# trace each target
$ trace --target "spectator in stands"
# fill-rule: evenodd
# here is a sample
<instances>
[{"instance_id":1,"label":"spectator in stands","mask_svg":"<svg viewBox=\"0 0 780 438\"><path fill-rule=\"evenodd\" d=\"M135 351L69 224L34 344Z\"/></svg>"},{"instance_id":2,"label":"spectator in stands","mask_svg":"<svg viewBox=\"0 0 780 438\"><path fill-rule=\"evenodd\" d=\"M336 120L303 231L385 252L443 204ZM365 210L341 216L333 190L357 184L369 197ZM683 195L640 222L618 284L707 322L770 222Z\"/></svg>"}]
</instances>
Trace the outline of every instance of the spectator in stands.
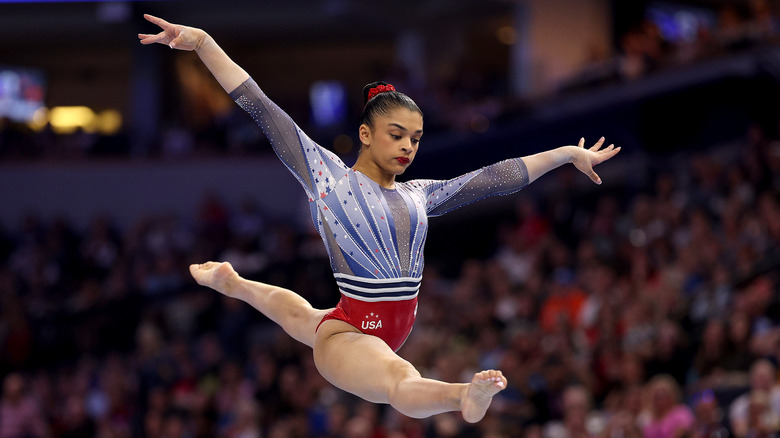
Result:
<instances>
[{"instance_id":1,"label":"spectator in stands","mask_svg":"<svg viewBox=\"0 0 780 438\"><path fill-rule=\"evenodd\" d=\"M597 436L604 430L604 421L601 415L593 410L591 398L589 391L583 385L573 385L566 388L563 394L562 401L563 420L550 422L544 427L544 438L584 438Z\"/></svg>"},{"instance_id":2,"label":"spectator in stands","mask_svg":"<svg viewBox=\"0 0 780 438\"><path fill-rule=\"evenodd\" d=\"M711 389L706 389L695 395L692 402L695 415L695 421L692 429L691 438L709 438L713 437L724 438L729 438L729 433L722 423L723 417L723 413L713 392Z\"/></svg>"},{"instance_id":3,"label":"spectator in stands","mask_svg":"<svg viewBox=\"0 0 780 438\"><path fill-rule=\"evenodd\" d=\"M605 402L605 406L609 406L607 421L603 437L608 438L616 437L629 438L643 438L642 427L647 421L647 417L646 413L642 411L643 407L643 389L639 384L621 389L612 392Z\"/></svg>"},{"instance_id":4,"label":"spectator in stands","mask_svg":"<svg viewBox=\"0 0 780 438\"><path fill-rule=\"evenodd\" d=\"M648 410L650 415L649 422L643 426L643 433L645 438L675 438L692 431L694 420L693 414L689 408L681 402L681 393L680 388L676 381L670 375L658 375L650 380L648 384L649 400Z\"/></svg>"},{"instance_id":5,"label":"spectator in stands","mask_svg":"<svg viewBox=\"0 0 780 438\"><path fill-rule=\"evenodd\" d=\"M724 321L717 318L706 321L701 338L701 343L695 356L693 366L691 370L696 378L709 381L714 379L723 372L722 360L726 349L726 325Z\"/></svg>"},{"instance_id":6,"label":"spectator in stands","mask_svg":"<svg viewBox=\"0 0 780 438\"><path fill-rule=\"evenodd\" d=\"M780 413L780 387L778 383L776 367L768 360L760 359L753 364L750 369L750 390L733 401L729 407L729 418L731 430L737 438L749 437L749 431L758 426L758 419L754 418L759 407L766 405L773 413Z\"/></svg>"},{"instance_id":7,"label":"spectator in stands","mask_svg":"<svg viewBox=\"0 0 780 438\"><path fill-rule=\"evenodd\" d=\"M3 379L2 398L0 402L0 438L37 437L35 438L49 437L49 432L45 418L40 411L37 403L31 394L28 394L24 377L18 373L11 373Z\"/></svg>"},{"instance_id":8,"label":"spectator in stands","mask_svg":"<svg viewBox=\"0 0 780 438\"><path fill-rule=\"evenodd\" d=\"M777 412L770 403L769 393L765 391L752 391L749 398L748 415L745 433L744 437L751 438L775 438L780 431L780 413Z\"/></svg>"}]
</instances>

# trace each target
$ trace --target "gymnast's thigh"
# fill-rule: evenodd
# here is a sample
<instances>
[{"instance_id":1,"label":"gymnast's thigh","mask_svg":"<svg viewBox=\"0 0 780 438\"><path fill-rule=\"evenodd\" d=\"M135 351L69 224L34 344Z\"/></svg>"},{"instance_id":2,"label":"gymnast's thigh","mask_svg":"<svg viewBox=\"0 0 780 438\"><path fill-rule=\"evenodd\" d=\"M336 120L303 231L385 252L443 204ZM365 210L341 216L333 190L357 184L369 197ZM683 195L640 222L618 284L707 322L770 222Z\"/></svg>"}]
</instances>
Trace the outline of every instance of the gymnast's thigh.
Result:
<instances>
[{"instance_id":1,"label":"gymnast's thigh","mask_svg":"<svg viewBox=\"0 0 780 438\"><path fill-rule=\"evenodd\" d=\"M316 335L314 345L314 359L319 372L334 386L374 403L390 403L390 398L398 383L407 378L419 378L420 374L410 363L400 357L382 340L375 336L364 334L351 325L339 320L326 320L320 327Z\"/></svg>"}]
</instances>

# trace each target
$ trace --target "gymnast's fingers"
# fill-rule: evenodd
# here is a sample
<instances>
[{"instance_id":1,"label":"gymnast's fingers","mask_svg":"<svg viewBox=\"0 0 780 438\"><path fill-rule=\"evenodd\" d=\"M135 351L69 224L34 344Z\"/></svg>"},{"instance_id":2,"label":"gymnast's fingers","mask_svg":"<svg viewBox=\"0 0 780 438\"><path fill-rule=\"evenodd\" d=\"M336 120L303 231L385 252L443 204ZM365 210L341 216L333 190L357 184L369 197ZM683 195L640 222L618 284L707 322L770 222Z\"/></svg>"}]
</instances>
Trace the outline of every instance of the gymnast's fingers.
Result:
<instances>
[{"instance_id":1,"label":"gymnast's fingers","mask_svg":"<svg viewBox=\"0 0 780 438\"><path fill-rule=\"evenodd\" d=\"M156 17L149 14L144 14L144 18L148 21L159 26L164 29L166 29L172 26L171 23L170 23L165 20L161 18Z\"/></svg>"},{"instance_id":2,"label":"gymnast's fingers","mask_svg":"<svg viewBox=\"0 0 780 438\"><path fill-rule=\"evenodd\" d=\"M604 137L601 137L595 144L594 146L589 149L592 151L598 151L604 143L605 139Z\"/></svg>"},{"instance_id":3,"label":"gymnast's fingers","mask_svg":"<svg viewBox=\"0 0 780 438\"><path fill-rule=\"evenodd\" d=\"M614 145L610 145L609 147L603 150L599 153L598 161L599 163L610 159L620 152L621 148L622 147L614 147Z\"/></svg>"},{"instance_id":4,"label":"gymnast's fingers","mask_svg":"<svg viewBox=\"0 0 780 438\"><path fill-rule=\"evenodd\" d=\"M597 184L601 184L602 182L601 178L598 175L591 167L590 172L587 173L587 174L593 182Z\"/></svg>"},{"instance_id":5,"label":"gymnast's fingers","mask_svg":"<svg viewBox=\"0 0 780 438\"><path fill-rule=\"evenodd\" d=\"M155 35L145 34L138 34L141 44L151 44L159 42L163 44L166 37L165 31Z\"/></svg>"}]
</instances>

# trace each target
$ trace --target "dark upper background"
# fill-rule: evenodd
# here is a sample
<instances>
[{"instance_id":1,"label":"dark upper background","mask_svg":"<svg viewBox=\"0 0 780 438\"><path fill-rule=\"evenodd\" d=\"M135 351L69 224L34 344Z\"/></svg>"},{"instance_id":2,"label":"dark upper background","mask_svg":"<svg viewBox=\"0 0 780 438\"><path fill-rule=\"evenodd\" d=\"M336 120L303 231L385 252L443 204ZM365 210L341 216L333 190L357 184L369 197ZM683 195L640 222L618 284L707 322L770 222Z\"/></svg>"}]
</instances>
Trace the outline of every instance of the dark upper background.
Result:
<instances>
[{"instance_id":1,"label":"dark upper background","mask_svg":"<svg viewBox=\"0 0 780 438\"><path fill-rule=\"evenodd\" d=\"M74 207L62 200L96 189L88 181L123 172L128 161L140 167L118 178L145 192L139 204L159 203L186 215L206 189L237 199L251 193L235 194L236 181L221 184L184 165L232 168L234 161L268 157L271 152L260 132L226 96L193 54L138 45L136 34L158 30L141 16L148 12L176 22L206 29L311 136L326 147L335 147L349 164L354 159L356 123L362 104L362 85L385 78L413 97L426 112L426 134L418 160L405 177L447 178L500 159L602 136L624 147L623 167L642 166L646 156L707 148L739 138L757 121L766 132L776 132L777 109L767 103L777 100L780 66L776 49L778 6L775 1L701 0L672 1L542 0L515 1L332 1L126 2L0 3L0 65L39 70L45 78L45 107L86 106L98 113L108 110L121 116L121 128L110 135L81 131L59 135L41 123L36 131L5 119L0 126L0 164L5 170L3 184L22 191L4 190L2 221L13 224L24 211L65 212L76 218L113 207L110 198L123 188L119 181ZM329 126L316 126L312 116L309 89L318 81L336 81L342 88L347 104L342 119ZM172 191L167 198L153 188L182 178L177 174L159 180L151 177L162 161L162 173L180 169L199 188L186 195ZM112 209L120 222L134 220L144 209L130 201ZM278 216L292 210L275 201L262 206ZM257 163L246 175L272 173ZM285 186L294 200L295 183Z\"/></svg>"}]
</instances>

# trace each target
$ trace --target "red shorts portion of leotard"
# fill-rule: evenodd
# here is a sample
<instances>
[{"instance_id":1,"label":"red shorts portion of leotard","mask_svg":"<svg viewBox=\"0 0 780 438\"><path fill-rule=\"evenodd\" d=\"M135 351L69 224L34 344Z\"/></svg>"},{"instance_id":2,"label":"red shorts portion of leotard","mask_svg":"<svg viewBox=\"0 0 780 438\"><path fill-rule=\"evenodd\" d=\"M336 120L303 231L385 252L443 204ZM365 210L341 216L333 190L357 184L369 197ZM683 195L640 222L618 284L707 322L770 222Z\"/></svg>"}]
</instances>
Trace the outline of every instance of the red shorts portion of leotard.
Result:
<instances>
[{"instance_id":1,"label":"red shorts portion of leotard","mask_svg":"<svg viewBox=\"0 0 780 438\"><path fill-rule=\"evenodd\" d=\"M357 328L363 333L376 336L383 340L394 351L399 350L410 334L416 317L417 305L417 297L408 300L367 302L350 298L342 294L341 298L337 306L323 318L317 328L326 320L338 320L343 321Z\"/></svg>"}]
</instances>

